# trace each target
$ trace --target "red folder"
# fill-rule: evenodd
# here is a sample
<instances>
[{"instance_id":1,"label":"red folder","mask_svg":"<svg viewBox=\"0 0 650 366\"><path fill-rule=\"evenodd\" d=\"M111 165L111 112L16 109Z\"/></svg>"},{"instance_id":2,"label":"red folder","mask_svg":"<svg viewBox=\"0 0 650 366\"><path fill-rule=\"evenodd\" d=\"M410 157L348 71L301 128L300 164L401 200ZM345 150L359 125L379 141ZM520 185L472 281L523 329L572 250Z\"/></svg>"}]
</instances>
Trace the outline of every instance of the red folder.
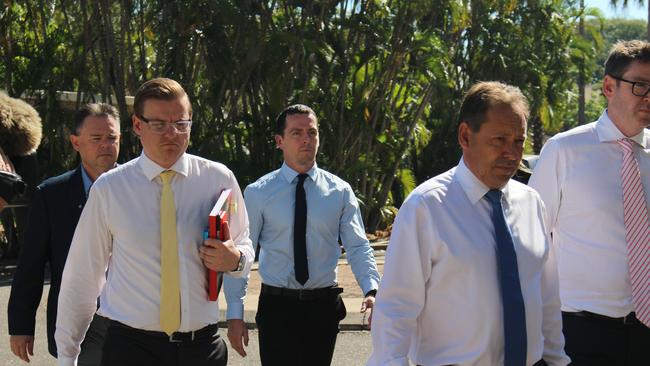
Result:
<instances>
[{"instance_id":1,"label":"red folder","mask_svg":"<svg viewBox=\"0 0 650 366\"><path fill-rule=\"evenodd\" d=\"M208 237L221 240L225 240L223 233L224 224L229 221L229 214L232 189L224 189L221 193L209 215L209 220ZM222 274L212 270L208 270L208 297L210 301L216 301L221 287L222 279Z\"/></svg>"}]
</instances>

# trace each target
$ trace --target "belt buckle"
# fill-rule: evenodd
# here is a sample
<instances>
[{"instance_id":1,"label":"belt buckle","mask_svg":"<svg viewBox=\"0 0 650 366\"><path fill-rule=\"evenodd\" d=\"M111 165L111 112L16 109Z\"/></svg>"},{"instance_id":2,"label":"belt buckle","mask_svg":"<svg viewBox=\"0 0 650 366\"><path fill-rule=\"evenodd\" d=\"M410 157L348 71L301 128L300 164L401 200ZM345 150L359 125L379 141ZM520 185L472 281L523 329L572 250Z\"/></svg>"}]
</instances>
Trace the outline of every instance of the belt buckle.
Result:
<instances>
[{"instance_id":1,"label":"belt buckle","mask_svg":"<svg viewBox=\"0 0 650 366\"><path fill-rule=\"evenodd\" d=\"M183 343L184 341L185 340L179 339L174 339L174 334L180 334L179 332L175 332L170 335L169 336L169 342L172 343ZM190 332L191 336L191 341L194 341L195 335L195 331L191 331L193 332Z\"/></svg>"},{"instance_id":2,"label":"belt buckle","mask_svg":"<svg viewBox=\"0 0 650 366\"><path fill-rule=\"evenodd\" d=\"M313 300L314 297L313 290L307 289L299 289L298 296L298 300L301 301L308 301Z\"/></svg>"}]
</instances>

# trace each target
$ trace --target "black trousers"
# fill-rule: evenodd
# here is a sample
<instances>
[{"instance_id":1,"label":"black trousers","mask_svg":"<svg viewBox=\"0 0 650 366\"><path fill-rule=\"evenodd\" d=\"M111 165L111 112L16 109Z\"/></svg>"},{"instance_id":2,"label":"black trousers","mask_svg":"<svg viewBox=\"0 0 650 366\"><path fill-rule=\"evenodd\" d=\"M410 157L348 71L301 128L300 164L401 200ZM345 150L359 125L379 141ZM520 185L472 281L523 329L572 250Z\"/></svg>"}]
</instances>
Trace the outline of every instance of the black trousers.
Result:
<instances>
[{"instance_id":1,"label":"black trousers","mask_svg":"<svg viewBox=\"0 0 650 366\"><path fill-rule=\"evenodd\" d=\"M334 293L330 295L308 300L301 300L296 297L290 297L265 293L260 294L256 319L258 330L261 363L265 366L311 366L330 365L334 350L337 335L339 331L339 322L346 316L346 309L339 293Z\"/></svg>"},{"instance_id":2,"label":"black trousers","mask_svg":"<svg viewBox=\"0 0 650 366\"><path fill-rule=\"evenodd\" d=\"M162 333L145 331L129 327L111 320L103 350L102 366L184 366L188 365L197 366L223 366L227 365L228 352L224 340L218 335L216 326L208 326L210 331L198 331L193 340L188 336L184 336L180 342L170 342L169 338Z\"/></svg>"},{"instance_id":3,"label":"black trousers","mask_svg":"<svg viewBox=\"0 0 650 366\"><path fill-rule=\"evenodd\" d=\"M538 361L534 364L532 365L535 366L548 366L548 365L543 359L539 361ZM454 365L449 365L452 366ZM418 366L420 366L419 364Z\"/></svg>"},{"instance_id":4,"label":"black trousers","mask_svg":"<svg viewBox=\"0 0 650 366\"><path fill-rule=\"evenodd\" d=\"M101 364L102 356L102 351L106 334L110 324L110 320L104 317L95 314L83 341L81 345L81 352L78 358L78 366L98 366Z\"/></svg>"},{"instance_id":5,"label":"black trousers","mask_svg":"<svg viewBox=\"0 0 650 366\"><path fill-rule=\"evenodd\" d=\"M565 338L565 350L572 361L571 365L576 366L637 366L650 365L650 329L639 322L634 322L625 325L622 320L618 320L584 312L578 313L562 312L563 331Z\"/></svg>"}]
</instances>

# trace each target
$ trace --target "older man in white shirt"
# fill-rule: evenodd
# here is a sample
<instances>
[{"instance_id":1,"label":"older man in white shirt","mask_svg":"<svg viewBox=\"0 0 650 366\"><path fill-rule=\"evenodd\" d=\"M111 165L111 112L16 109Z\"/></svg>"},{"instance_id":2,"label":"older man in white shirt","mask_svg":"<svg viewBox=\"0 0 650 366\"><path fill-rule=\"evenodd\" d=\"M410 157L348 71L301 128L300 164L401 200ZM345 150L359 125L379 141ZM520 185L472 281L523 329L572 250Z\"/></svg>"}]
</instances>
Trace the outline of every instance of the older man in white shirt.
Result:
<instances>
[{"instance_id":1,"label":"older man in white shirt","mask_svg":"<svg viewBox=\"0 0 650 366\"><path fill-rule=\"evenodd\" d=\"M186 154L192 120L191 104L181 85L171 79L159 78L144 83L136 94L134 106L133 128L144 146L141 156L103 175L94 183L74 236L62 278L55 337L58 349L59 365L75 365L85 332L96 308L96 299L101 292L99 314L111 320L105 342L102 362L103 366L120 365L225 365L227 361L227 348L217 332L218 310L217 303L208 300L206 268L242 277L249 271L254 255L249 235L246 210L238 184L232 172L222 164ZM232 198L238 209L230 216L230 229L224 241L203 238L210 211L222 189L233 189ZM110 261L110 269L106 278L105 271Z\"/></svg>"},{"instance_id":2,"label":"older man in white shirt","mask_svg":"<svg viewBox=\"0 0 650 366\"><path fill-rule=\"evenodd\" d=\"M558 265L566 350L575 365L601 366L650 365L650 221L648 213L650 208L650 132L646 127L650 125L650 43L642 41L618 42L613 48L605 64L605 75L602 89L608 101L608 107L597 121L556 135L545 144L529 184L539 192L547 207L547 221L558 255Z\"/></svg>"},{"instance_id":3,"label":"older man in white shirt","mask_svg":"<svg viewBox=\"0 0 650 366\"><path fill-rule=\"evenodd\" d=\"M523 184L511 180L521 161L527 128L528 104L518 88L495 82L484 82L474 85L468 92L461 107L458 138L464 154L457 167L427 181L414 190L404 203L395 221L374 312L372 330L373 352L367 365L408 365L408 359L420 365L494 366L567 365L570 361L564 352L555 262L543 227L544 207L537 193Z\"/></svg>"}]
</instances>

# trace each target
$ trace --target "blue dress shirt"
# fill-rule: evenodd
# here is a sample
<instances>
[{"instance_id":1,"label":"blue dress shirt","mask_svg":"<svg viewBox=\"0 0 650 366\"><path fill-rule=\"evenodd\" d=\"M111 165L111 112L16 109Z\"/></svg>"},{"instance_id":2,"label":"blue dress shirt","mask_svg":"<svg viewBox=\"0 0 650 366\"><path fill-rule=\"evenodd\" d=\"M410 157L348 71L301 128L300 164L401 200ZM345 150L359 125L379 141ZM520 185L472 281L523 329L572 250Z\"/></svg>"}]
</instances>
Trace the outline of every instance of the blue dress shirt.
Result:
<instances>
[{"instance_id":1,"label":"blue dress shirt","mask_svg":"<svg viewBox=\"0 0 650 366\"><path fill-rule=\"evenodd\" d=\"M347 254L347 259L364 294L378 288L379 277L373 252L367 240L357 200L350 185L338 177L315 166L307 172L308 176L304 184L307 204L307 218L306 237L309 278L303 287L295 278L293 252L293 236L295 193L298 173L283 163L281 168L262 177L245 189L244 196L250 224L250 237L255 248L260 244L259 273L263 283L271 286L295 289L305 288L310 289L328 287L337 285L337 265L341 252L339 244L340 239ZM247 289L248 278L224 278L224 287L228 304L227 319L243 319L243 299Z\"/></svg>"},{"instance_id":2,"label":"blue dress shirt","mask_svg":"<svg viewBox=\"0 0 650 366\"><path fill-rule=\"evenodd\" d=\"M85 170L85 169L82 164L81 169L82 180L86 197L87 199L89 192L89 191L93 183L93 182Z\"/></svg>"}]
</instances>

